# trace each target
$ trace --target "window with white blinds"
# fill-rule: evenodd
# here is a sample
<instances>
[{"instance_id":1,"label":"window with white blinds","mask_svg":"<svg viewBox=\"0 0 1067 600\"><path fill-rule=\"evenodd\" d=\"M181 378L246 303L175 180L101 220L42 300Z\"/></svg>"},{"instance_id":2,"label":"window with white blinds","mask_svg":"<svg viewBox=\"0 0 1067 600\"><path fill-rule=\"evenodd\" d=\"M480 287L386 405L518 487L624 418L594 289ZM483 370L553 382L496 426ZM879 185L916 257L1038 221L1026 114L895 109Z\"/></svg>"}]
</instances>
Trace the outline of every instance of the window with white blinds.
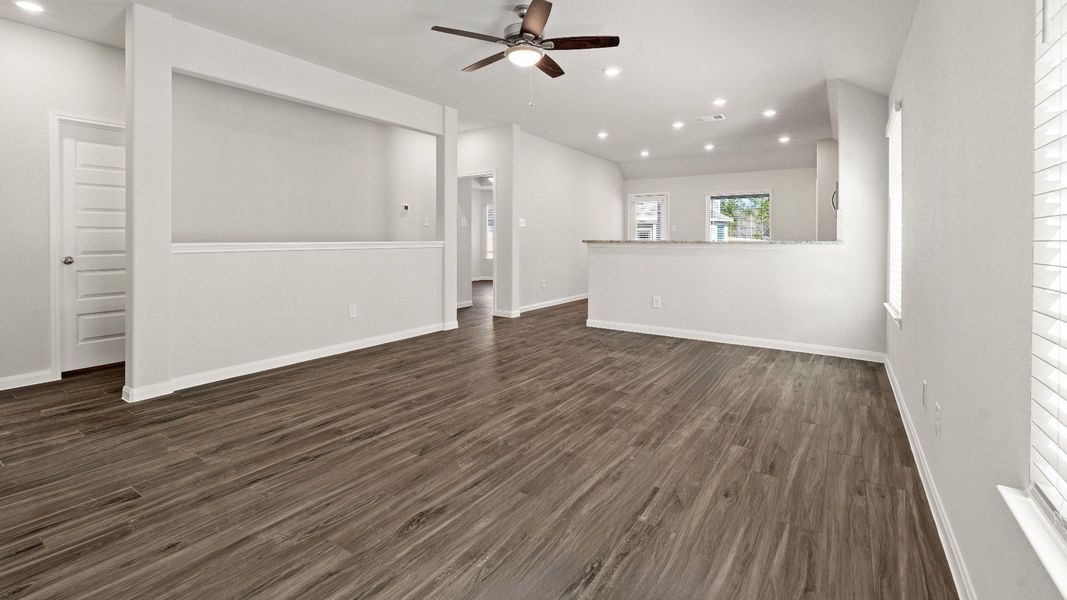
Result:
<instances>
[{"instance_id":1,"label":"window with white blinds","mask_svg":"<svg viewBox=\"0 0 1067 600\"><path fill-rule=\"evenodd\" d=\"M495 244L495 212L494 205L491 204L486 206L486 217L485 222L486 232L485 257L488 261L494 258Z\"/></svg>"},{"instance_id":2,"label":"window with white blinds","mask_svg":"<svg viewBox=\"0 0 1067 600\"><path fill-rule=\"evenodd\" d=\"M1035 73L1034 202L1032 368L1031 391L1031 483L1036 495L1062 524L1067 511L1067 400L1067 303L1067 194L1064 190L1067 167L1063 158L1067 143L1063 133L1067 118L1067 92L1061 91L1067 70L1062 57L1067 57L1067 42L1060 32L1065 0L1037 0L1037 29Z\"/></svg>"},{"instance_id":3,"label":"window with white blinds","mask_svg":"<svg viewBox=\"0 0 1067 600\"><path fill-rule=\"evenodd\" d=\"M888 173L889 185L888 194L889 198L888 209L888 276L886 305L893 318L900 320L902 304L902 196L903 192L902 153L902 112L900 103L895 103L887 128L887 135L889 142L889 158Z\"/></svg>"},{"instance_id":4,"label":"window with white blinds","mask_svg":"<svg viewBox=\"0 0 1067 600\"><path fill-rule=\"evenodd\" d=\"M630 239L637 240L661 240L666 239L664 235L665 229L665 216L667 199L665 195L640 195L630 197L629 206Z\"/></svg>"}]
</instances>

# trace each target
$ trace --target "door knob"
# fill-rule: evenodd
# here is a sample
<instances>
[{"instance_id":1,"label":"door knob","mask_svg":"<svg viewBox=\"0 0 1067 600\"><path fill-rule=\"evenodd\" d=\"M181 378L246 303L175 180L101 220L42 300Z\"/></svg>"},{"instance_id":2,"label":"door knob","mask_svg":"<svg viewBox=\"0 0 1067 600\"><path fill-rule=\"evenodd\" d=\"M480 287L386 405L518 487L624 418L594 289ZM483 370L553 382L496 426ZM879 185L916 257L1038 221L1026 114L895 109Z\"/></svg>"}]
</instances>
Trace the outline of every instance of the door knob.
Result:
<instances>
[{"instance_id":1,"label":"door knob","mask_svg":"<svg viewBox=\"0 0 1067 600\"><path fill-rule=\"evenodd\" d=\"M74 258L70 256L66 256L61 260L62 264L67 265L73 264L74 262Z\"/></svg>"}]
</instances>

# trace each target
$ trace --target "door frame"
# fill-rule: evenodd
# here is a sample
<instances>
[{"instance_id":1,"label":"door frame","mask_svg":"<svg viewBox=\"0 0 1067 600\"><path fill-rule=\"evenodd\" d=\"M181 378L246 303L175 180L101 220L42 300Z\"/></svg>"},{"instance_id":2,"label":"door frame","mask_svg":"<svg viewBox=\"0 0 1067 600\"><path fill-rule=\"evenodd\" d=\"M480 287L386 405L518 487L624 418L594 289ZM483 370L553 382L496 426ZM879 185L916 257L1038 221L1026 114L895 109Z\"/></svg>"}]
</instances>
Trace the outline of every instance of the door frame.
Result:
<instances>
[{"instance_id":1,"label":"door frame","mask_svg":"<svg viewBox=\"0 0 1067 600\"><path fill-rule=\"evenodd\" d=\"M494 207L494 257L492 262L493 284L493 300L492 315L497 317L498 279L497 269L498 259L498 255L495 249L496 232L499 228L496 208L497 202L497 193L498 185L495 170L464 173L457 174L457 180L466 178L485 177L489 177L493 178L492 195L492 203ZM481 222L484 224L484 218Z\"/></svg>"},{"instance_id":2,"label":"door frame","mask_svg":"<svg viewBox=\"0 0 1067 600\"><path fill-rule=\"evenodd\" d=\"M672 238L670 227L670 192L640 192L628 194L626 201L626 216L625 220L626 226L625 240L632 241L636 239L630 237L636 228L636 224L633 212L633 205L642 198L649 197L663 197L663 222L662 241L670 241Z\"/></svg>"},{"instance_id":3,"label":"door frame","mask_svg":"<svg viewBox=\"0 0 1067 600\"><path fill-rule=\"evenodd\" d=\"M61 129L63 124L68 124L105 129L110 131L125 132L125 124L116 122L56 111L50 111L49 116L49 264L50 298L50 381L59 380L63 372L62 357L62 299L63 287L62 270L59 266L63 251L63 175L61 167L62 151Z\"/></svg>"}]
</instances>

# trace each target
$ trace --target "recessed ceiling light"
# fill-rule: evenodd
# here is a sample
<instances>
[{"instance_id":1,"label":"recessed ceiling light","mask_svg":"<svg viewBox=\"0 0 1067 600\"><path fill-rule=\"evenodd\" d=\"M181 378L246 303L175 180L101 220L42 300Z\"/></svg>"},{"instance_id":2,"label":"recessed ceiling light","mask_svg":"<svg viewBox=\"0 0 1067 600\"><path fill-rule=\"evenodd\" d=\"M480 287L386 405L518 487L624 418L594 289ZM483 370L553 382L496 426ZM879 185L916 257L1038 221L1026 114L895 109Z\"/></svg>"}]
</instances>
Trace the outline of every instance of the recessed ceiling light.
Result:
<instances>
[{"instance_id":1,"label":"recessed ceiling light","mask_svg":"<svg viewBox=\"0 0 1067 600\"><path fill-rule=\"evenodd\" d=\"M712 102L715 106L719 106L719 107L723 106L727 103L727 99L723 98L718 98L712 101Z\"/></svg>"},{"instance_id":2,"label":"recessed ceiling light","mask_svg":"<svg viewBox=\"0 0 1067 600\"><path fill-rule=\"evenodd\" d=\"M650 153L648 150L642 150L639 154L643 157L648 157Z\"/></svg>"},{"instance_id":3,"label":"recessed ceiling light","mask_svg":"<svg viewBox=\"0 0 1067 600\"><path fill-rule=\"evenodd\" d=\"M680 129L684 127L685 123L682 121L676 121L672 123L672 127L675 129Z\"/></svg>"},{"instance_id":4,"label":"recessed ceiling light","mask_svg":"<svg viewBox=\"0 0 1067 600\"><path fill-rule=\"evenodd\" d=\"M602 72L608 77L615 77L619 75L622 71L621 67L613 66L605 67Z\"/></svg>"},{"instance_id":5,"label":"recessed ceiling light","mask_svg":"<svg viewBox=\"0 0 1067 600\"><path fill-rule=\"evenodd\" d=\"M44 8L41 4L28 0L16 0L15 5L27 12L35 13L39 13L44 12Z\"/></svg>"},{"instance_id":6,"label":"recessed ceiling light","mask_svg":"<svg viewBox=\"0 0 1067 600\"><path fill-rule=\"evenodd\" d=\"M712 144L708 143L710 144L705 144L704 148L706 151L710 151L714 149L714 144Z\"/></svg>"},{"instance_id":7,"label":"recessed ceiling light","mask_svg":"<svg viewBox=\"0 0 1067 600\"><path fill-rule=\"evenodd\" d=\"M604 139L608 137L608 133L604 131L602 131L597 133L597 137L600 139Z\"/></svg>"},{"instance_id":8,"label":"recessed ceiling light","mask_svg":"<svg viewBox=\"0 0 1067 600\"><path fill-rule=\"evenodd\" d=\"M782 136L778 138L778 141L783 144L788 143L792 140L789 136Z\"/></svg>"},{"instance_id":9,"label":"recessed ceiling light","mask_svg":"<svg viewBox=\"0 0 1067 600\"><path fill-rule=\"evenodd\" d=\"M778 112L774 109L768 109L764 111L763 110L762 115L765 117L770 118L774 117L777 113Z\"/></svg>"}]
</instances>

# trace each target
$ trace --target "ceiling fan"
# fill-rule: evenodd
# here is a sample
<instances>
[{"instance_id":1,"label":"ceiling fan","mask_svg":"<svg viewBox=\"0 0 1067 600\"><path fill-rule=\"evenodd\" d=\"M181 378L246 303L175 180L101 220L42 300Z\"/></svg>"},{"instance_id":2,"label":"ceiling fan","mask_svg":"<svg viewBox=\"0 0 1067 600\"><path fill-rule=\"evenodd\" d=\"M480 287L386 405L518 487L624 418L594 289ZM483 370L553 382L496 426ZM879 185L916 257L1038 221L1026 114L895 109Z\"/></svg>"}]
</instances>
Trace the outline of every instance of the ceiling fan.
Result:
<instances>
[{"instance_id":1,"label":"ceiling fan","mask_svg":"<svg viewBox=\"0 0 1067 600\"><path fill-rule=\"evenodd\" d=\"M552 9L552 3L546 0L533 0L530 4L516 6L514 10L522 20L507 27L502 38L494 36L435 25L432 30L504 45L507 49L470 65L462 70L466 72L475 71L505 58L514 64L525 67L535 66L552 78L563 76L564 70L544 51L551 50L573 50L615 47L619 45L619 36L584 36L544 39L543 34L545 25Z\"/></svg>"}]
</instances>

